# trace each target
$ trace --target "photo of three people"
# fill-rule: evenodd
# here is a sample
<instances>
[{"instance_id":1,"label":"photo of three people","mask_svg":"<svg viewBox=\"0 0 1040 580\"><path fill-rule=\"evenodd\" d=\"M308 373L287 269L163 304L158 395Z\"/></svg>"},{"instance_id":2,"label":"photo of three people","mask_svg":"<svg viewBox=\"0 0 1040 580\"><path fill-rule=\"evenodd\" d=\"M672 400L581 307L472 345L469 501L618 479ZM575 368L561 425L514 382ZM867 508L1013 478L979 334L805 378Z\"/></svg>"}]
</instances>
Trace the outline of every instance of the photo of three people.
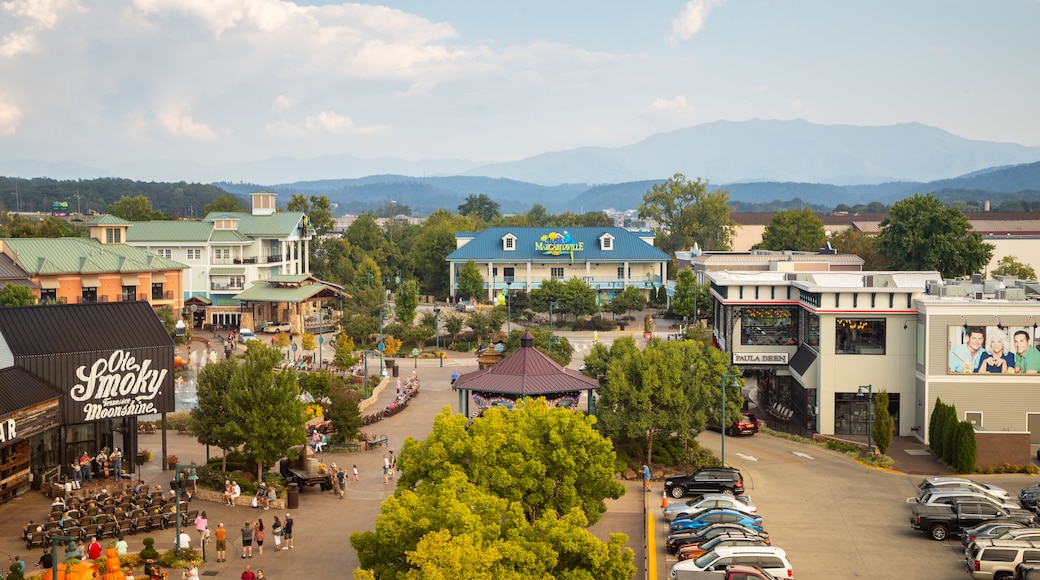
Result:
<instances>
[{"instance_id":1,"label":"photo of three people","mask_svg":"<svg viewBox=\"0 0 1040 580\"><path fill-rule=\"evenodd\" d=\"M950 326L949 331L949 373L954 374L976 373L1033 374L1040 372L1040 352L1034 342L1038 339L1032 334L1036 331L1027 327L973 326Z\"/></svg>"}]
</instances>

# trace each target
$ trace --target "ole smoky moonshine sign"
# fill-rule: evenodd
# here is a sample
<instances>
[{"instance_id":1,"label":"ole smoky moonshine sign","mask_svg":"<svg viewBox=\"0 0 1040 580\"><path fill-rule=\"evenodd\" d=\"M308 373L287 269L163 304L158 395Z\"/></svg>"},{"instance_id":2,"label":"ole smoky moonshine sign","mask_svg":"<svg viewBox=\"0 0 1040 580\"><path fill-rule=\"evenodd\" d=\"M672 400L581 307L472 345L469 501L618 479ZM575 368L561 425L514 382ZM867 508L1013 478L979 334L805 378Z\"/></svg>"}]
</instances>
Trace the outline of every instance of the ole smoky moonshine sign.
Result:
<instances>
[{"instance_id":1,"label":"ole smoky moonshine sign","mask_svg":"<svg viewBox=\"0 0 1040 580\"><path fill-rule=\"evenodd\" d=\"M163 364L149 357L150 352L158 349L145 349L137 353L125 350L117 350L75 366L75 380L68 391L70 418L80 422L90 422L114 418L174 411L172 380L167 380L172 364Z\"/></svg>"}]
</instances>

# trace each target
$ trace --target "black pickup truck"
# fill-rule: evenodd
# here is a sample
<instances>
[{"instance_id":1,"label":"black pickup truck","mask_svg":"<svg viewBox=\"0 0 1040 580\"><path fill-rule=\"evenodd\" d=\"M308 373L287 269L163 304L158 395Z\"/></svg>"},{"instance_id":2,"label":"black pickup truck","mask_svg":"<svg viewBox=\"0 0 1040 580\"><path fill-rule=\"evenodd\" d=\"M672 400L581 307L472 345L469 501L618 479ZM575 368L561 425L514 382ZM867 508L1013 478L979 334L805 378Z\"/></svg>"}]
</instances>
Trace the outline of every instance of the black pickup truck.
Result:
<instances>
[{"instance_id":1,"label":"black pickup truck","mask_svg":"<svg viewBox=\"0 0 1040 580\"><path fill-rule=\"evenodd\" d=\"M933 539L939 541L945 540L951 534L958 535L964 530L992 519L1000 519L1018 521L1028 525L1034 525L1035 514L1027 510L1007 510L986 501L956 501L949 505L933 505L925 506L917 504L913 505L910 523L912 528L927 533Z\"/></svg>"}]
</instances>

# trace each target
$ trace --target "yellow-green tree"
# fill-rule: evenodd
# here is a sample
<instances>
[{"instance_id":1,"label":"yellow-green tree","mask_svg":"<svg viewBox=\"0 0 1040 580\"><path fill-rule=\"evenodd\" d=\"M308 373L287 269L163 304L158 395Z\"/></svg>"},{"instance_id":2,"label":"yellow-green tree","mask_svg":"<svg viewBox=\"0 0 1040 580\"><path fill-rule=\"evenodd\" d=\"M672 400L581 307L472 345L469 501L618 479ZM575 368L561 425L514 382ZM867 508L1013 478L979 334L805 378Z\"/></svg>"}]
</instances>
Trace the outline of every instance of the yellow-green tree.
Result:
<instances>
[{"instance_id":1,"label":"yellow-green tree","mask_svg":"<svg viewBox=\"0 0 1040 580\"><path fill-rule=\"evenodd\" d=\"M704 250L723 251L730 250L735 233L736 223L730 215L728 190L718 189L708 192L708 182L698 179L691 181L679 172L662 184L655 185L643 196L643 202L639 207L639 217L653 219L662 225L657 234L657 247L673 255L676 250L690 248L696 241Z\"/></svg>"}]
</instances>

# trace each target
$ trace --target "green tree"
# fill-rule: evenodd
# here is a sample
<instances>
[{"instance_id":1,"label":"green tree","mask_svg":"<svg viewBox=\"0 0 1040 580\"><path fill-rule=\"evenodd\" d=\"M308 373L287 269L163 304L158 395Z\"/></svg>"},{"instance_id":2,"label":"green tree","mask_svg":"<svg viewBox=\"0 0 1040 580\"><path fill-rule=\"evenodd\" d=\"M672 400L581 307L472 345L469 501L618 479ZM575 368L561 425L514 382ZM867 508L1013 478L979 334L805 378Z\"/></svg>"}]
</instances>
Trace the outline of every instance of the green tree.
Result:
<instances>
[{"instance_id":1,"label":"green tree","mask_svg":"<svg viewBox=\"0 0 1040 580\"><path fill-rule=\"evenodd\" d=\"M687 268L679 271L677 275L674 294L671 305L671 310L678 316L691 319L696 321L697 310L701 303L698 295L699 290L695 275L692 270Z\"/></svg>"},{"instance_id":2,"label":"green tree","mask_svg":"<svg viewBox=\"0 0 1040 580\"><path fill-rule=\"evenodd\" d=\"M874 445L876 445L881 454L885 454L891 443L894 433L894 420L888 411L889 397L886 390L883 390L874 395L874 414L872 426L872 436Z\"/></svg>"},{"instance_id":3,"label":"green tree","mask_svg":"<svg viewBox=\"0 0 1040 580\"><path fill-rule=\"evenodd\" d=\"M612 439L644 439L647 462L652 457L654 440L659 433L676 434L687 446L705 427L709 418L719 415L723 372L740 376L739 370L729 366L726 354L705 342L695 341L651 341L643 351L636 348L631 337L627 336L615 341L610 349L595 348L586 359L587 368L605 369L605 375L600 382L600 398L597 409L602 434ZM727 385L725 425L738 418L743 401L739 388Z\"/></svg>"},{"instance_id":4,"label":"green tree","mask_svg":"<svg viewBox=\"0 0 1040 580\"><path fill-rule=\"evenodd\" d=\"M341 376L334 376L329 388L329 403L326 414L327 419L331 420L335 430L334 441L343 442L357 436L362 425L360 412L358 406L360 396L357 390L347 385Z\"/></svg>"},{"instance_id":5,"label":"green tree","mask_svg":"<svg viewBox=\"0 0 1040 580\"><path fill-rule=\"evenodd\" d=\"M634 286L627 286L625 290L614 297L610 304L610 311L615 314L625 314L631 311L645 309L647 301L640 290Z\"/></svg>"},{"instance_id":6,"label":"green tree","mask_svg":"<svg viewBox=\"0 0 1040 580\"><path fill-rule=\"evenodd\" d=\"M125 196L107 207L107 213L129 221L149 221L163 218L162 212L157 212L153 210L149 198L143 195L139 195L134 197L129 197Z\"/></svg>"},{"instance_id":7,"label":"green tree","mask_svg":"<svg viewBox=\"0 0 1040 580\"><path fill-rule=\"evenodd\" d=\"M1021 280L1037 280L1036 272L1031 266L1017 261L1013 256L1003 256L998 262L997 266L992 272L992 277L1001 276L1013 276Z\"/></svg>"},{"instance_id":8,"label":"green tree","mask_svg":"<svg viewBox=\"0 0 1040 580\"><path fill-rule=\"evenodd\" d=\"M462 215L476 215L484 222L490 222L501 215L499 203L490 198L485 194L471 194L465 198L464 203L458 206L458 212Z\"/></svg>"},{"instance_id":9,"label":"green tree","mask_svg":"<svg viewBox=\"0 0 1040 580\"><path fill-rule=\"evenodd\" d=\"M830 240L832 247L842 254L856 255L864 260L863 271L877 271L886 269L887 261L878 251L876 238L869 235L858 229L851 227L831 235Z\"/></svg>"},{"instance_id":10,"label":"green tree","mask_svg":"<svg viewBox=\"0 0 1040 580\"><path fill-rule=\"evenodd\" d=\"M559 301L565 296L565 284L556 278L548 278L542 280L540 285L530 291L529 296L530 308L536 312L548 312L550 303L556 303L553 307L554 311L558 312Z\"/></svg>"},{"instance_id":11,"label":"green tree","mask_svg":"<svg viewBox=\"0 0 1040 580\"><path fill-rule=\"evenodd\" d=\"M336 376L326 370L322 369L317 371L299 373L298 378L299 387L301 391L310 394L313 399L317 402L323 402L328 399L331 386Z\"/></svg>"},{"instance_id":12,"label":"green tree","mask_svg":"<svg viewBox=\"0 0 1040 580\"><path fill-rule=\"evenodd\" d=\"M635 574L632 549L624 547L628 540L626 534L614 533L604 543L587 530L588 519L576 508L561 516L551 512L539 516L533 523L526 520L522 503L499 497L471 482L463 474L451 473L434 483L422 481L413 489L402 489L382 504L375 531L354 532L350 538L362 565L355 573L355 579L380 577L413 580L453 578L468 579L489 578L512 580L567 578L628 579Z\"/></svg>"},{"instance_id":13,"label":"green tree","mask_svg":"<svg viewBox=\"0 0 1040 580\"><path fill-rule=\"evenodd\" d=\"M431 214L423 223L416 234L413 248L409 255L415 256L415 277L422 282L424 293L433 294L442 299L450 293L449 266L445 259L456 247L455 231L474 231L477 227L476 220L470 217L459 216L442 209Z\"/></svg>"},{"instance_id":14,"label":"green tree","mask_svg":"<svg viewBox=\"0 0 1040 580\"><path fill-rule=\"evenodd\" d=\"M563 291L558 300L559 311L576 317L591 315L597 313L596 292L583 280L573 276L563 284Z\"/></svg>"},{"instance_id":15,"label":"green tree","mask_svg":"<svg viewBox=\"0 0 1040 580\"><path fill-rule=\"evenodd\" d=\"M281 353L258 341L249 341L242 362L235 370L227 387L231 401L230 409L237 415L232 418L239 426L244 437L243 451L257 463L257 481L262 481L266 469L286 454L290 446L307 443L304 428L305 418L295 371L286 370L275 373L274 366L281 360Z\"/></svg>"},{"instance_id":16,"label":"green tree","mask_svg":"<svg viewBox=\"0 0 1040 580\"><path fill-rule=\"evenodd\" d=\"M409 325L414 321L417 308L419 304L419 290L417 282L413 279L409 279L404 281L397 290L395 297L395 315L398 320Z\"/></svg>"},{"instance_id":17,"label":"green tree","mask_svg":"<svg viewBox=\"0 0 1040 580\"><path fill-rule=\"evenodd\" d=\"M550 408L541 401L519 402L515 409L494 408L486 411L471 423L465 416L452 413L448 406L436 416L431 434L422 443L408 437L404 443L399 461L402 472L399 488L411 488L419 482L437 483L452 475L463 475L479 488L504 499L521 504L527 520L533 522L543 515L563 516L575 508L579 508L591 524L597 522L606 509L604 499L621 497L625 487L613 478L615 453L610 442L594 430L595 419L568 409Z\"/></svg>"},{"instance_id":18,"label":"green tree","mask_svg":"<svg viewBox=\"0 0 1040 580\"><path fill-rule=\"evenodd\" d=\"M448 333L452 340L456 339L466 324L466 317L457 313L449 312L444 318L444 330Z\"/></svg>"},{"instance_id":19,"label":"green tree","mask_svg":"<svg viewBox=\"0 0 1040 580\"><path fill-rule=\"evenodd\" d=\"M229 388L233 377L240 367L236 360L224 360L217 363L204 365L199 372L196 384L197 396L197 406L190 411L191 429L199 442L223 450L222 470L227 470L227 457L229 452L245 442L245 433L239 421L243 413L236 405L240 399L232 397Z\"/></svg>"},{"instance_id":20,"label":"green tree","mask_svg":"<svg viewBox=\"0 0 1040 580\"><path fill-rule=\"evenodd\" d=\"M657 244L662 250L674 255L675 250L690 248L696 241L704 250L725 251L730 249L735 235L736 223L730 216L729 191L720 189L709 193L707 189L708 183L699 179L691 182L683 175L678 173L664 183L654 185L643 197L643 201L639 208L639 216L656 220L662 228L658 233Z\"/></svg>"},{"instance_id":21,"label":"green tree","mask_svg":"<svg viewBox=\"0 0 1040 580\"><path fill-rule=\"evenodd\" d=\"M484 292L484 278L474 260L469 260L463 266L459 274L459 280L457 290L457 296L460 298L478 298L482 296Z\"/></svg>"},{"instance_id":22,"label":"green tree","mask_svg":"<svg viewBox=\"0 0 1040 580\"><path fill-rule=\"evenodd\" d=\"M342 333L337 336L334 356L333 361L336 366L341 369L348 369L355 365L361 358L355 354L356 349L354 339L345 333Z\"/></svg>"},{"instance_id":23,"label":"green tree","mask_svg":"<svg viewBox=\"0 0 1040 580\"><path fill-rule=\"evenodd\" d=\"M896 270L937 270L946 278L963 276L978 272L991 260L994 246L983 241L980 233L972 231L971 223L960 211L950 208L944 208L941 201L933 195L915 195L893 204L888 217L881 221L877 244L880 252L888 259L889 267Z\"/></svg>"},{"instance_id":24,"label":"green tree","mask_svg":"<svg viewBox=\"0 0 1040 580\"><path fill-rule=\"evenodd\" d=\"M35 305L37 301L35 294L28 287L6 282L0 290L0 307L19 306Z\"/></svg>"},{"instance_id":25,"label":"green tree","mask_svg":"<svg viewBox=\"0 0 1040 580\"><path fill-rule=\"evenodd\" d=\"M466 318L466 324L470 327L481 342L488 342L492 333L496 332L501 327L500 323L496 328L495 323L490 314L483 312L472 312Z\"/></svg>"},{"instance_id":26,"label":"green tree","mask_svg":"<svg viewBox=\"0 0 1040 580\"><path fill-rule=\"evenodd\" d=\"M973 473L976 468L976 457L977 445L975 431L971 423L964 421L960 421L957 425L955 436L957 441L955 445L955 458L952 466L962 473Z\"/></svg>"},{"instance_id":27,"label":"green tree","mask_svg":"<svg viewBox=\"0 0 1040 580\"><path fill-rule=\"evenodd\" d=\"M247 211L241 199L237 196L227 193L219 196L209 203L203 206L201 214L206 215L216 212L243 212Z\"/></svg>"},{"instance_id":28,"label":"green tree","mask_svg":"<svg viewBox=\"0 0 1040 580\"><path fill-rule=\"evenodd\" d=\"M818 251L826 242L826 234L824 228L823 220L814 214L811 208L804 207L800 209L791 209L775 213L765 228L759 248L769 250Z\"/></svg>"},{"instance_id":29,"label":"green tree","mask_svg":"<svg viewBox=\"0 0 1040 580\"><path fill-rule=\"evenodd\" d=\"M549 331L539 328L531 328L525 330L533 336L533 347L546 354L561 366L567 366L572 360L574 351L573 347L566 337L553 334L551 342ZM514 329L511 335L506 338L504 345L504 353L507 355L520 347L520 340L523 333L518 329Z\"/></svg>"}]
</instances>

